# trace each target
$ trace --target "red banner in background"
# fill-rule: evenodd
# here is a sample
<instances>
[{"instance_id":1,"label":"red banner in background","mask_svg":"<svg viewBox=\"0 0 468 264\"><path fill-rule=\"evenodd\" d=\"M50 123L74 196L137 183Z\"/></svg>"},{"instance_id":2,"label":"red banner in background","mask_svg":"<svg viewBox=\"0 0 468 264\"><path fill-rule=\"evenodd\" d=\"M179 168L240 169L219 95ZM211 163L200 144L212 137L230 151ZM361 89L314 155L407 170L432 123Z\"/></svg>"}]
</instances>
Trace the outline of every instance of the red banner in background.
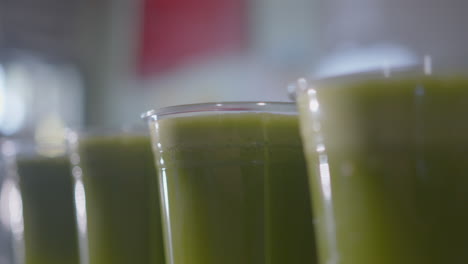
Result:
<instances>
[{"instance_id":1,"label":"red banner in background","mask_svg":"<svg viewBox=\"0 0 468 264\"><path fill-rule=\"evenodd\" d=\"M144 77L172 70L187 63L191 63L198 58L242 51L247 35L247 21L245 0L145 0L142 38L139 61L139 71Z\"/></svg>"}]
</instances>

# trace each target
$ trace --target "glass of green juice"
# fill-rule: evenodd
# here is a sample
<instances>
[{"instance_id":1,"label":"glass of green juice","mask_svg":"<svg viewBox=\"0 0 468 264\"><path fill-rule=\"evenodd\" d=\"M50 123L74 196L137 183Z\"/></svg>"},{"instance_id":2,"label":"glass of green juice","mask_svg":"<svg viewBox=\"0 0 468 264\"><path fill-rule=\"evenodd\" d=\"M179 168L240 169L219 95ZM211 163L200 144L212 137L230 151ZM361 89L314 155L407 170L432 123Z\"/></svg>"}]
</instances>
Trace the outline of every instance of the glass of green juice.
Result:
<instances>
[{"instance_id":1,"label":"glass of green juice","mask_svg":"<svg viewBox=\"0 0 468 264\"><path fill-rule=\"evenodd\" d=\"M293 103L253 102L226 102L167 107L157 111L151 111L144 115L149 125L156 162L159 174L158 178L160 187L165 249L168 264L300 264L316 263L312 215L305 162L300 140L296 107Z\"/></svg>"},{"instance_id":2,"label":"glass of green juice","mask_svg":"<svg viewBox=\"0 0 468 264\"><path fill-rule=\"evenodd\" d=\"M301 127L309 173L317 233L318 253L321 263L350 264L417 264L468 263L468 147L468 79L463 72L434 74L430 71L411 68L384 73L375 72L313 80L309 85L304 79L299 81L298 98Z\"/></svg>"},{"instance_id":3,"label":"glass of green juice","mask_svg":"<svg viewBox=\"0 0 468 264\"><path fill-rule=\"evenodd\" d=\"M7 202L9 205L1 204L8 209L1 212L9 215L7 220L13 236L13 243L15 254L15 263L24 264L79 264L78 244L73 197L73 185L70 165L66 153L66 145L64 141L51 144L39 144L33 139L19 139L13 141L3 142L2 147L2 155L6 163L7 171L5 187L2 192L2 202Z\"/></svg>"},{"instance_id":4,"label":"glass of green juice","mask_svg":"<svg viewBox=\"0 0 468 264\"><path fill-rule=\"evenodd\" d=\"M73 165L73 174L75 178L76 207L80 234L80 250L82 257L87 264L165 264L162 240L161 220L159 205L159 193L156 178L156 173L150 140L144 127L140 131L138 128L109 130L105 132L95 131L88 133L70 133L69 138L71 149L70 159Z\"/></svg>"}]
</instances>

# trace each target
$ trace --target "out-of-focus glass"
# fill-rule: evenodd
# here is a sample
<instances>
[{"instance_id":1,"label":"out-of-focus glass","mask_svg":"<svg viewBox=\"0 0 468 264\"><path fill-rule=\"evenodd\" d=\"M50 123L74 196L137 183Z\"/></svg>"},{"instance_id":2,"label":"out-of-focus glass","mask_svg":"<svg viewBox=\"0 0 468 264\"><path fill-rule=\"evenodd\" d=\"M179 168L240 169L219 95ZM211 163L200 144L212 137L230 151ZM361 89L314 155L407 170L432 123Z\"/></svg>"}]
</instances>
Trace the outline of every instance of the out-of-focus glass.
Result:
<instances>
[{"instance_id":1,"label":"out-of-focus glass","mask_svg":"<svg viewBox=\"0 0 468 264\"><path fill-rule=\"evenodd\" d=\"M468 2L461 0L435 1L369 0L319 0L322 14L316 17L321 33L319 43L321 55L308 84L303 78L298 83L298 102L300 110L301 128L309 170L314 211L317 221L318 252L321 263L348 264L417 264L468 263L468 236L467 191L468 157L466 149L468 142L468 107L468 36L465 29L468 18L465 14Z\"/></svg>"},{"instance_id":2,"label":"out-of-focus glass","mask_svg":"<svg viewBox=\"0 0 468 264\"><path fill-rule=\"evenodd\" d=\"M468 75L447 73L425 75L423 67L391 74L390 78L383 73L373 73L318 80L298 92L302 132L309 169L317 226L319 253L322 262L345 264L389 263L416 264L463 263L468 261L468 252L464 250L468 245L467 207L468 201L468 182L466 178L468 171L468 126L466 122L468 114Z\"/></svg>"},{"instance_id":3,"label":"out-of-focus glass","mask_svg":"<svg viewBox=\"0 0 468 264\"><path fill-rule=\"evenodd\" d=\"M76 225L73 198L73 190L70 164L65 151L65 144L57 145L40 146L31 140L16 140L3 143L2 154L4 159L8 160L7 167L7 176L9 184L8 197L8 205L9 223L13 236L16 255L16 263L33 264L61 264L66 263L79 264L78 253Z\"/></svg>"},{"instance_id":4,"label":"out-of-focus glass","mask_svg":"<svg viewBox=\"0 0 468 264\"><path fill-rule=\"evenodd\" d=\"M149 136L137 129L128 130L106 133L92 133L84 134L70 133L69 138L71 149L70 159L73 165L73 173L75 180L75 197L80 237L80 248L82 263L97 264L126 264L130 263L153 264L165 264L162 240L161 222L159 204L159 194Z\"/></svg>"},{"instance_id":5,"label":"out-of-focus glass","mask_svg":"<svg viewBox=\"0 0 468 264\"><path fill-rule=\"evenodd\" d=\"M315 245L306 170L299 134L296 107L290 103L279 103L259 102L255 103L221 103L168 107L156 112L149 112L146 116L150 128L156 164L158 168L167 263L174 264L233 264L288 263L292 264L315 263Z\"/></svg>"}]
</instances>

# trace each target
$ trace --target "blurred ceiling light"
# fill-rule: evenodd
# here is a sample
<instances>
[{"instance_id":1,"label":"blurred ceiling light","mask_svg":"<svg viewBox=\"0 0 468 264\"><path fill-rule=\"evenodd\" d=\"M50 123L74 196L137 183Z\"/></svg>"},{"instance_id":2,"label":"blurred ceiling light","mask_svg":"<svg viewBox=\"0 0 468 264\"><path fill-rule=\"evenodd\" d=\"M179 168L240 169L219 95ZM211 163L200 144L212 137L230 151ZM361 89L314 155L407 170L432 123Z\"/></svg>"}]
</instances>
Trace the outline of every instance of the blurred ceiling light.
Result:
<instances>
[{"instance_id":1,"label":"blurred ceiling light","mask_svg":"<svg viewBox=\"0 0 468 264\"><path fill-rule=\"evenodd\" d=\"M66 152L66 143L65 139L66 135L66 129L65 124L58 114L51 114L39 120L37 127L35 131L36 150L39 154L50 157L62 155Z\"/></svg>"},{"instance_id":2,"label":"blurred ceiling light","mask_svg":"<svg viewBox=\"0 0 468 264\"><path fill-rule=\"evenodd\" d=\"M1 125L4 118L4 113L6 108L5 105L5 72L3 67L0 63L0 123Z\"/></svg>"},{"instance_id":3,"label":"blurred ceiling light","mask_svg":"<svg viewBox=\"0 0 468 264\"><path fill-rule=\"evenodd\" d=\"M17 87L15 84L15 80L9 80L12 79L20 79L27 77L23 74L9 74L13 72L5 70L5 68L0 65L0 133L7 135L11 135L20 130L25 120L26 110L25 102L21 92L21 87Z\"/></svg>"},{"instance_id":4,"label":"blurred ceiling light","mask_svg":"<svg viewBox=\"0 0 468 264\"><path fill-rule=\"evenodd\" d=\"M11 135L21 129L25 116L25 105L23 100L18 94L13 91L7 91L5 94L5 102L4 115L1 121L0 126L0 130L3 134L7 135Z\"/></svg>"}]
</instances>

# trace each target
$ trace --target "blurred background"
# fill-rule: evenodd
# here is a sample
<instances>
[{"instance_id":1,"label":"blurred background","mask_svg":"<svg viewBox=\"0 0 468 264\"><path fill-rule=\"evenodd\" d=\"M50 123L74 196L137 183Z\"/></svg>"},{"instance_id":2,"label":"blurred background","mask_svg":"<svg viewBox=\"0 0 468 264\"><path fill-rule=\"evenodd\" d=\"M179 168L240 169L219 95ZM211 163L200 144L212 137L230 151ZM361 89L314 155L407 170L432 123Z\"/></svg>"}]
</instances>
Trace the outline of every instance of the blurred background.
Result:
<instances>
[{"instance_id":1,"label":"blurred background","mask_svg":"<svg viewBox=\"0 0 468 264\"><path fill-rule=\"evenodd\" d=\"M314 51L312 15L312 0L186 0L182 1L164 0L0 0L0 134L7 135L33 134L37 138L45 138L58 133L65 125L77 128L103 126L118 126L139 121L139 114L145 110L178 104L233 100L287 100L286 84L301 74L311 62Z\"/></svg>"},{"instance_id":2,"label":"blurred background","mask_svg":"<svg viewBox=\"0 0 468 264\"><path fill-rule=\"evenodd\" d=\"M445 57L451 54L458 62L468 43L468 38L463 34L468 4L465 0L411 0L287 0L88 0L0 0L0 135L34 135L36 139L47 140L61 135L64 125L76 128L104 126L117 126L139 122L139 114L148 109L180 104L233 100L288 100L286 89L288 83L300 76L308 75L317 61L321 61L324 74L371 68L383 61L388 64L408 64L428 54L435 56L442 51Z\"/></svg>"},{"instance_id":3,"label":"blurred background","mask_svg":"<svg viewBox=\"0 0 468 264\"><path fill-rule=\"evenodd\" d=\"M324 71L345 71L349 68L365 68L377 62L404 64L429 54L435 56L442 51L454 57L457 62L468 44L468 38L463 34L468 4L465 0L448 0L443 3L438 0L309 0L97 0L0 0L0 135L34 134L36 138L47 138L54 133L58 134L65 125L77 128L103 126L117 126L138 121L139 114L145 110L178 104L233 100L287 100L286 86L288 82L309 73L318 60L324 62ZM328 54L328 60L323 60L323 54Z\"/></svg>"}]
</instances>

